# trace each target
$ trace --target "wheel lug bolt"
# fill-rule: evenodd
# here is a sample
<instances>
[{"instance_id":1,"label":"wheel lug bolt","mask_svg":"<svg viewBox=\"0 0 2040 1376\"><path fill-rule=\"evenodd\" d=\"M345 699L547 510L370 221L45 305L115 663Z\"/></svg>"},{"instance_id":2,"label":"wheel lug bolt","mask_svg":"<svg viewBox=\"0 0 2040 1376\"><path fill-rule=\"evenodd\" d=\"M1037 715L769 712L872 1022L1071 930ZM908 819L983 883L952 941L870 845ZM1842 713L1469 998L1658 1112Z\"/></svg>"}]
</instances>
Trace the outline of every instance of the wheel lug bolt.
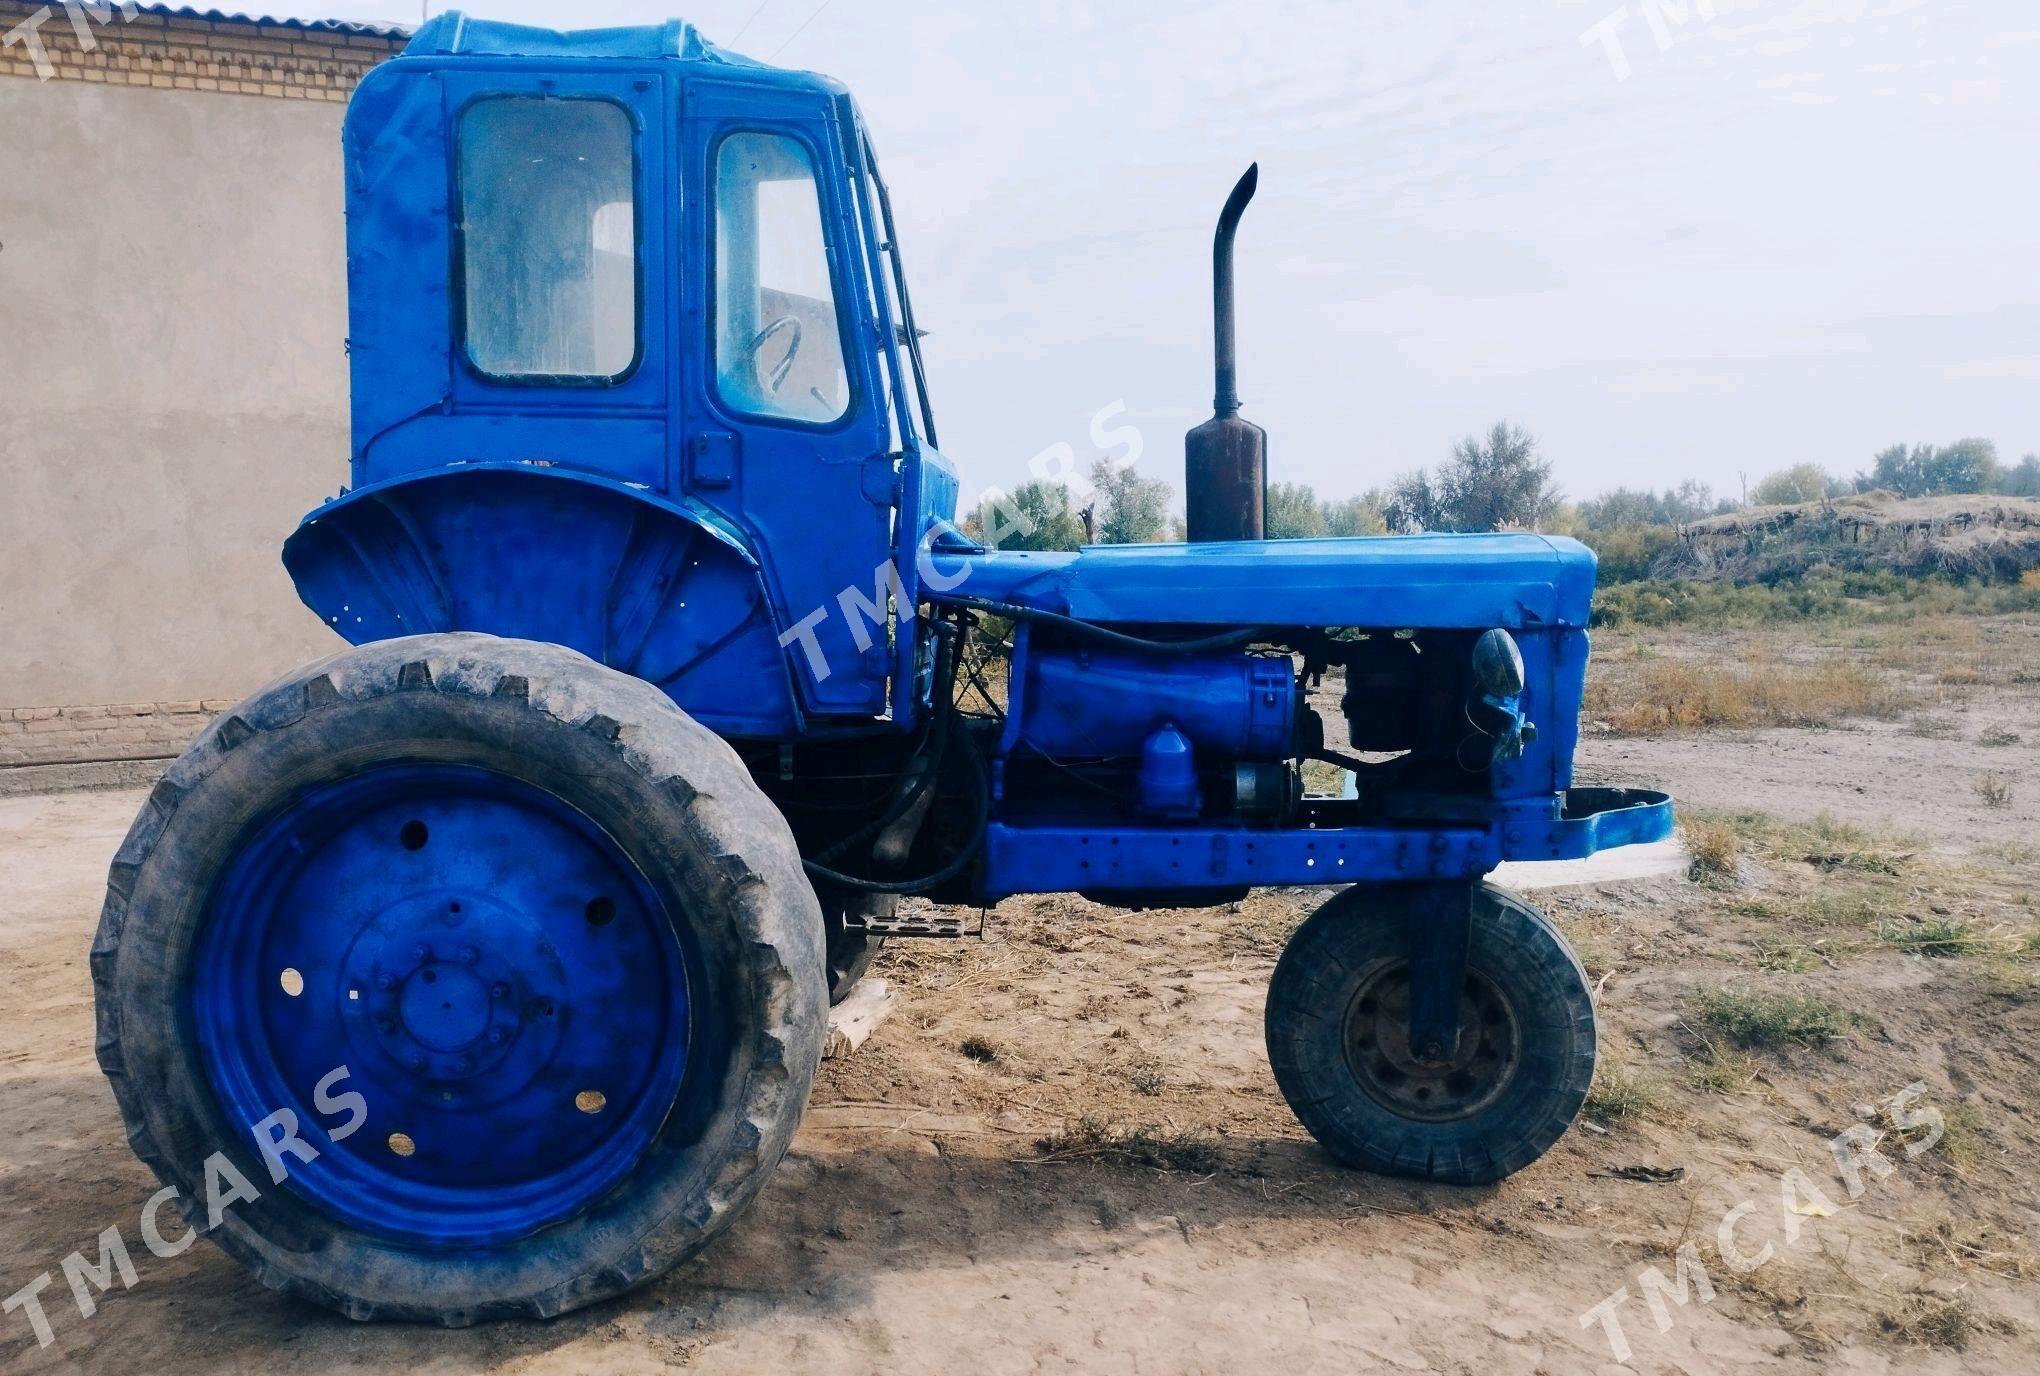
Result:
<instances>
[{"instance_id":1,"label":"wheel lug bolt","mask_svg":"<svg viewBox=\"0 0 2040 1376\"><path fill-rule=\"evenodd\" d=\"M388 1018L382 1018L377 1020L377 1027L380 1032L386 1035L394 1033L395 1029L395 1024L393 1020Z\"/></svg>"},{"instance_id":2,"label":"wheel lug bolt","mask_svg":"<svg viewBox=\"0 0 2040 1376\"><path fill-rule=\"evenodd\" d=\"M462 947L459 953L460 961L464 964L473 965L479 961L479 951L473 946Z\"/></svg>"},{"instance_id":3,"label":"wheel lug bolt","mask_svg":"<svg viewBox=\"0 0 2040 1376\"><path fill-rule=\"evenodd\" d=\"M499 982L491 986L491 996L496 999L503 999L509 997L511 991L506 983Z\"/></svg>"},{"instance_id":4,"label":"wheel lug bolt","mask_svg":"<svg viewBox=\"0 0 2040 1376\"><path fill-rule=\"evenodd\" d=\"M396 987L397 981L393 975L385 973L378 976L376 983L378 988L384 991L391 991Z\"/></svg>"},{"instance_id":5,"label":"wheel lug bolt","mask_svg":"<svg viewBox=\"0 0 2040 1376\"><path fill-rule=\"evenodd\" d=\"M454 1069L459 1073L465 1074L472 1070L472 1062L468 1059L464 1057L456 1061Z\"/></svg>"},{"instance_id":6,"label":"wheel lug bolt","mask_svg":"<svg viewBox=\"0 0 2040 1376\"><path fill-rule=\"evenodd\" d=\"M421 963L430 959L432 954L431 950L428 946L421 944L413 948L413 959Z\"/></svg>"},{"instance_id":7,"label":"wheel lug bolt","mask_svg":"<svg viewBox=\"0 0 2040 1376\"><path fill-rule=\"evenodd\" d=\"M503 1028L493 1028L489 1034L489 1039L492 1044L497 1045L501 1045L506 1039L506 1034Z\"/></svg>"},{"instance_id":8,"label":"wheel lug bolt","mask_svg":"<svg viewBox=\"0 0 2040 1376\"><path fill-rule=\"evenodd\" d=\"M421 1071L425 1069L426 1063L424 1056L415 1054L407 1058L407 1066L414 1071Z\"/></svg>"}]
</instances>

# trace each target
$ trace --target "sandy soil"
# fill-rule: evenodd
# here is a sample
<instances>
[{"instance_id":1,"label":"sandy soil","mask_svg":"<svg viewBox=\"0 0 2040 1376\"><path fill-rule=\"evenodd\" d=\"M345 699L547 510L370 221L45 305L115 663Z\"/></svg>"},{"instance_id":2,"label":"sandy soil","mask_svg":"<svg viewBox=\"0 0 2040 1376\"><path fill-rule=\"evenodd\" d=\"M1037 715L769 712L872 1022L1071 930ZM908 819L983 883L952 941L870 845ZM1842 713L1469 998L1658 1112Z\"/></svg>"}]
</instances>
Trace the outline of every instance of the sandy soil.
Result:
<instances>
[{"instance_id":1,"label":"sandy soil","mask_svg":"<svg viewBox=\"0 0 2040 1376\"><path fill-rule=\"evenodd\" d=\"M1589 1308L1627 1289L1617 1313L1638 1371L2029 1371L2040 1367L2034 1166L2040 1155L2040 997L2019 961L1935 960L1776 929L1789 911L1841 881L1790 857L1752 855L1742 891L1663 879L1542 894L1603 982L1604 1056L1649 1102L1576 1129L1545 1161L1493 1190L1429 1189L1337 1169L1306 1139L1276 1094L1261 1047L1262 992L1282 938L1315 898L1274 892L1229 909L1130 916L1065 898L1004 904L979 940L895 946L877 969L902 991L901 1011L855 1059L826 1066L796 1150L748 1217L705 1255L637 1296L555 1323L460 1332L359 1327L265 1292L211 1247L163 1263L137 1248L138 1283L81 1320L60 1274L45 1294L58 1342L38 1351L20 1314L0 1321L0 1368L7 1371L816 1372L1560 1372L1621 1370ZM140 797L107 793L0 802L0 1293L10 1293L112 1224L128 1232L155 1184L129 1152L93 1056L87 950L107 862ZM2031 935L2039 876L2031 783L2006 812L1982 807L1970 783L1986 767L2032 780L2040 718L2028 696L1950 706L1957 733L1926 740L1895 724L1648 740L1590 738L1582 759L1588 777L1666 787L1704 806L1894 823L1952 852L1996 842L1986 869L1908 870L1878 894L1973 920L2004 950ZM1693 1079L1709 1053L1693 1013L1696 989L1730 979L1801 991L1860 1010L1863 1022L1830 1046L1758 1051L1712 1089ZM1852 1200L1827 1144L1872 1106L1917 1081L1954 1128L1914 1161L1885 1133L1893 1171ZM1184 1171L1039 1144L1082 1117L1207 1149ZM1669 1308L1660 1333L1639 1277L1693 1241L1715 1297ZM1741 1276L1715 1250L1721 1216L1744 1199L1755 1203L1731 1236L1745 1254L1772 1244L1773 1259ZM1796 1166L1834 1207L1786 1211L1779 1178ZM1980 748L1978 733L2018 711L2027 745ZM1779 974L1776 943L1804 936L1815 952L1805 970ZM1631 1165L1685 1169L1683 1180L1655 1185L1601 1174Z\"/></svg>"},{"instance_id":2,"label":"sandy soil","mask_svg":"<svg viewBox=\"0 0 2040 1376\"><path fill-rule=\"evenodd\" d=\"M1670 789L1683 804L1720 813L1754 806L1784 817L1811 817L1825 810L1844 822L1887 830L1924 832L1941 843L1972 850L1978 842L2040 843L2040 688L2016 692L1973 694L1892 720L1852 719L1825 730L1770 729L1644 737L1591 737L1576 766L1580 782L1653 786ZM1988 807L1977 794L1977 780L1988 773L2000 776L2013 788L2010 804ZM1994 729L2020 737L2016 743L1984 747L1979 740Z\"/></svg>"}]
</instances>

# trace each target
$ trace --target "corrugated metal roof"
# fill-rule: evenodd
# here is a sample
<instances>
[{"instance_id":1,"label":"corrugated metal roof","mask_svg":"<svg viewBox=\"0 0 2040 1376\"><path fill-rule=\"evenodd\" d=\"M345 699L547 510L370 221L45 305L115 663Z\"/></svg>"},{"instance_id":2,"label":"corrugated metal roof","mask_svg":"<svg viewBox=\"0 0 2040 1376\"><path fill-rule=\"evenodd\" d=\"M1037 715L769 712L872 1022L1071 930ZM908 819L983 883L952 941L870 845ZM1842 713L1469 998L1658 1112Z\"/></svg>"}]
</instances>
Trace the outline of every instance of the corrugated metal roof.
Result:
<instances>
[{"instance_id":1,"label":"corrugated metal roof","mask_svg":"<svg viewBox=\"0 0 2040 1376\"><path fill-rule=\"evenodd\" d=\"M304 31L331 32L396 39L409 37L413 30L405 26L384 25L337 19L312 20L241 13L185 6L143 4L136 7L140 14L169 18L195 19L213 22L236 22L252 24L267 24Z\"/></svg>"}]
</instances>

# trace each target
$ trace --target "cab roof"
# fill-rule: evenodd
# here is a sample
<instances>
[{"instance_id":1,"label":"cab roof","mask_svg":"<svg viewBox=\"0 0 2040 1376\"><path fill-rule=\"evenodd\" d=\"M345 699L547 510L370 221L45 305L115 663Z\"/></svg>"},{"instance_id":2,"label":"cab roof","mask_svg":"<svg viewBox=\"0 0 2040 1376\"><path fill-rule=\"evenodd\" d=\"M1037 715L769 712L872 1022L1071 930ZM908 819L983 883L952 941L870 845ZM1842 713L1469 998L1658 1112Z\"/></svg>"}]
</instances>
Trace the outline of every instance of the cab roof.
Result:
<instances>
[{"instance_id":1,"label":"cab roof","mask_svg":"<svg viewBox=\"0 0 2040 1376\"><path fill-rule=\"evenodd\" d=\"M470 55L535 58L643 60L662 59L761 68L766 65L709 42L693 25L678 19L655 25L565 31L471 18L456 9L432 17L416 31L403 57Z\"/></svg>"}]
</instances>

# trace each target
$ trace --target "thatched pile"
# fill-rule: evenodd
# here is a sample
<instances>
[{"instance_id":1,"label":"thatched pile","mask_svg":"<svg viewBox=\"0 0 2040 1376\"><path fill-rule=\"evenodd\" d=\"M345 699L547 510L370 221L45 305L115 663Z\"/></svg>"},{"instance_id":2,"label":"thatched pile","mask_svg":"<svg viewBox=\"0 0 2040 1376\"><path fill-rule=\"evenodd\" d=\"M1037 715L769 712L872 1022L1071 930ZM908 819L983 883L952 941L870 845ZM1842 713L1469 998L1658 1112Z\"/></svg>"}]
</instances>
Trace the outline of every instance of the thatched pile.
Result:
<instances>
[{"instance_id":1,"label":"thatched pile","mask_svg":"<svg viewBox=\"0 0 2040 1376\"><path fill-rule=\"evenodd\" d=\"M2040 499L1986 495L1952 495L1907 499L1879 491L1800 505L1755 508L1700 521L1681 529L1679 540L1654 571L1661 576L1702 581L1771 582L1815 572L1883 570L1910 576L1937 574L1988 581L2017 581L2026 571L2040 567Z\"/></svg>"}]
</instances>

